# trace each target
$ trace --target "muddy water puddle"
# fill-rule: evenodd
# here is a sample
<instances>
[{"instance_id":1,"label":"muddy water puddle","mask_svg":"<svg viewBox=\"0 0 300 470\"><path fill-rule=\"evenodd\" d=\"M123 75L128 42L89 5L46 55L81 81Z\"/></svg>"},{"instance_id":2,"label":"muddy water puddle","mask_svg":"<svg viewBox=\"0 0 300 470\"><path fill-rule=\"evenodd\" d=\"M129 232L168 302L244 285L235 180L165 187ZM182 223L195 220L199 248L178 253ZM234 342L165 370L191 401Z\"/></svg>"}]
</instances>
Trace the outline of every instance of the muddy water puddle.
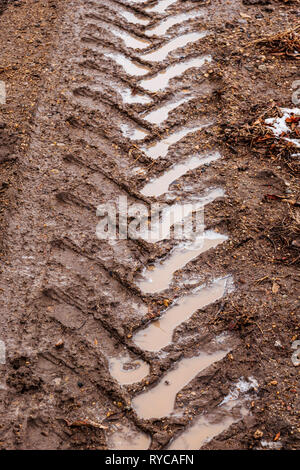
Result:
<instances>
[{"instance_id":1,"label":"muddy water puddle","mask_svg":"<svg viewBox=\"0 0 300 470\"><path fill-rule=\"evenodd\" d=\"M173 450L197 450L230 427L233 424L243 419L248 413L247 409L243 407L240 408L233 414L230 406L228 405L223 407L223 416L219 416L219 414L213 414L206 417L204 416L198 419L197 422L184 433L173 441L169 446L168 449Z\"/></svg>"},{"instance_id":2,"label":"muddy water puddle","mask_svg":"<svg viewBox=\"0 0 300 470\"><path fill-rule=\"evenodd\" d=\"M149 134L141 128L130 126L126 124L122 124L120 127L122 133L124 137L126 137L132 140L142 140Z\"/></svg>"},{"instance_id":3,"label":"muddy water puddle","mask_svg":"<svg viewBox=\"0 0 300 470\"><path fill-rule=\"evenodd\" d=\"M166 259L155 265L152 270L147 270L144 274L144 279L136 283L143 293L155 293L160 292L168 288L173 278L174 273L183 267L191 261L210 249L215 247L227 240L227 236L218 234L217 232L211 231L206 231L201 239L189 244L183 244L174 248Z\"/></svg>"},{"instance_id":4,"label":"muddy water puddle","mask_svg":"<svg viewBox=\"0 0 300 470\"><path fill-rule=\"evenodd\" d=\"M247 403L250 399L248 392L252 390L257 390L258 384L254 377L249 377L246 381L242 376L231 391L214 411L196 418L195 423L190 426L177 437L172 440L168 447L169 450L197 450L230 427L231 425L240 421L249 414Z\"/></svg>"},{"instance_id":5,"label":"muddy water puddle","mask_svg":"<svg viewBox=\"0 0 300 470\"><path fill-rule=\"evenodd\" d=\"M156 125L160 125L167 119L170 112L175 109L179 107L180 105L185 103L193 99L195 97L192 95L186 96L177 99L176 101L172 101L166 104L159 107L159 108L152 111L141 116L143 119L151 123Z\"/></svg>"},{"instance_id":6,"label":"muddy water puddle","mask_svg":"<svg viewBox=\"0 0 300 470\"><path fill-rule=\"evenodd\" d=\"M179 163L168 170L161 176L152 180L144 186L144 187L141 191L142 194L146 196L153 196L158 197L167 192L169 188L169 186L173 183L179 178L191 170L195 169L203 165L208 164L220 158L221 156L217 151L206 156L194 156L190 158L183 163Z\"/></svg>"},{"instance_id":7,"label":"muddy water puddle","mask_svg":"<svg viewBox=\"0 0 300 470\"><path fill-rule=\"evenodd\" d=\"M166 89L171 79L181 76L183 73L192 68L200 68L206 63L210 63L212 59L210 55L206 55L200 57L192 58L186 61L169 66L164 71L157 73L154 77L142 80L140 83L141 87L151 92L155 92L162 91Z\"/></svg>"},{"instance_id":8,"label":"muddy water puddle","mask_svg":"<svg viewBox=\"0 0 300 470\"><path fill-rule=\"evenodd\" d=\"M153 101L152 100L149 96L136 93L133 93L132 90L128 89L124 89L122 90L118 90L118 91L121 96L124 103L131 104L149 104Z\"/></svg>"},{"instance_id":9,"label":"muddy water puddle","mask_svg":"<svg viewBox=\"0 0 300 470\"><path fill-rule=\"evenodd\" d=\"M126 10L127 11L123 10L119 11L119 12L129 23L142 25L145 26L149 24L149 20L139 15L133 13Z\"/></svg>"},{"instance_id":10,"label":"muddy water puddle","mask_svg":"<svg viewBox=\"0 0 300 470\"><path fill-rule=\"evenodd\" d=\"M115 357L109 359L109 367L110 373L115 380L117 380L120 385L127 385L140 382L144 378L149 374L150 370L149 364L148 364L141 360L134 360L127 356L121 357Z\"/></svg>"},{"instance_id":11,"label":"muddy water puddle","mask_svg":"<svg viewBox=\"0 0 300 470\"><path fill-rule=\"evenodd\" d=\"M149 71L149 69L143 66L135 64L132 60L128 59L125 55L118 53L105 53L104 55L109 58L110 58L123 68L126 73L133 76L139 76L146 75Z\"/></svg>"},{"instance_id":12,"label":"muddy water puddle","mask_svg":"<svg viewBox=\"0 0 300 470\"><path fill-rule=\"evenodd\" d=\"M133 341L139 347L144 350L156 352L165 347L172 342L173 333L177 326L186 321L199 309L204 307L218 300L224 296L227 284L230 280L229 278L217 279L209 286L202 287L195 292L182 298L177 301L176 305L170 308L163 314L159 320L153 322L146 328L137 332L134 336Z\"/></svg>"},{"instance_id":13,"label":"muddy water puddle","mask_svg":"<svg viewBox=\"0 0 300 470\"><path fill-rule=\"evenodd\" d=\"M173 4L177 2L179 0L159 0L157 4L153 6L146 8L146 11L156 13L164 13L166 9L167 9Z\"/></svg>"},{"instance_id":14,"label":"muddy water puddle","mask_svg":"<svg viewBox=\"0 0 300 470\"><path fill-rule=\"evenodd\" d=\"M195 18L204 16L204 13L201 11L190 11L192 12L183 13L171 16L166 19L162 20L159 24L147 30L145 33L148 36L161 36L165 34L171 27L177 24L181 24L184 22Z\"/></svg>"},{"instance_id":15,"label":"muddy water puddle","mask_svg":"<svg viewBox=\"0 0 300 470\"><path fill-rule=\"evenodd\" d=\"M136 49L144 49L150 46L151 44L150 42L144 39L139 39L136 37L124 31L113 29L111 29L111 32L117 37L123 40L126 46L126 47Z\"/></svg>"},{"instance_id":16,"label":"muddy water puddle","mask_svg":"<svg viewBox=\"0 0 300 470\"><path fill-rule=\"evenodd\" d=\"M139 418L144 419L160 418L171 415L174 409L176 397L177 393L183 388L195 377L202 371L208 367L224 358L230 349L218 350L212 353L202 352L197 356L181 359L170 372L166 373L157 385L145 392L135 397L132 401L132 406Z\"/></svg>"},{"instance_id":17,"label":"muddy water puddle","mask_svg":"<svg viewBox=\"0 0 300 470\"><path fill-rule=\"evenodd\" d=\"M204 37L209 33L206 31L202 32L195 32L184 34L171 40L166 44L152 52L143 55L142 58L146 61L160 62L166 59L169 53L179 48L186 46L187 44L195 42Z\"/></svg>"},{"instance_id":18,"label":"muddy water puddle","mask_svg":"<svg viewBox=\"0 0 300 470\"><path fill-rule=\"evenodd\" d=\"M193 127L187 128L182 129L171 134L165 138L150 146L142 147L143 152L150 158L154 160L165 157L168 153L170 146L178 142L185 137L190 134L198 131L212 124L210 123L205 124Z\"/></svg>"}]
</instances>

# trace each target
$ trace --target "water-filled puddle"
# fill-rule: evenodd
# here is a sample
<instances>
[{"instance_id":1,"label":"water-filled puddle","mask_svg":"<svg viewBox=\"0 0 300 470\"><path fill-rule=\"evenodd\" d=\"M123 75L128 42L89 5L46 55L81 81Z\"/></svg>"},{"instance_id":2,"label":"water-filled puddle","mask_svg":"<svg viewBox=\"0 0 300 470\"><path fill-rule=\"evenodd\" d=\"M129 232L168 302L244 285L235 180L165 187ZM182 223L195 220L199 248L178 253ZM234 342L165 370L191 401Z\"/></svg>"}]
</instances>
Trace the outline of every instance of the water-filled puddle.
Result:
<instances>
[{"instance_id":1,"label":"water-filled puddle","mask_svg":"<svg viewBox=\"0 0 300 470\"><path fill-rule=\"evenodd\" d=\"M117 357L109 359L109 367L110 373L114 379L118 381L119 384L123 385L127 385L139 382L145 377L149 374L150 369L149 365L140 359L136 360L131 359L128 355L124 357Z\"/></svg>"},{"instance_id":2,"label":"water-filled puddle","mask_svg":"<svg viewBox=\"0 0 300 470\"><path fill-rule=\"evenodd\" d=\"M158 384L149 390L135 397L132 401L132 406L139 417L143 419L160 418L168 416L173 412L177 393L183 388L196 376L202 371L214 363L223 359L230 350L219 350L210 354L202 352L197 356L190 358L185 358L179 361L174 368L164 376Z\"/></svg>"},{"instance_id":3,"label":"water-filled puddle","mask_svg":"<svg viewBox=\"0 0 300 470\"><path fill-rule=\"evenodd\" d=\"M133 104L148 104L152 102L152 100L149 96L136 93L134 93L129 89L125 89L119 91L120 94L124 103Z\"/></svg>"},{"instance_id":4,"label":"water-filled puddle","mask_svg":"<svg viewBox=\"0 0 300 470\"><path fill-rule=\"evenodd\" d=\"M204 307L222 298L225 292L229 278L222 278L214 281L210 286L202 287L195 292L182 298L173 306L166 311L160 318L160 319L153 322L147 327L137 332L134 336L134 343L142 349L149 351L158 351L168 345L172 341L173 333L177 326L186 321L199 309Z\"/></svg>"},{"instance_id":5,"label":"water-filled puddle","mask_svg":"<svg viewBox=\"0 0 300 470\"><path fill-rule=\"evenodd\" d=\"M130 75L135 76L141 76L147 74L149 71L149 69L140 65L137 65L134 63L132 61L122 54L118 53L105 53L104 55L107 57L111 58L113 60L119 65L123 67L124 71Z\"/></svg>"},{"instance_id":6,"label":"water-filled puddle","mask_svg":"<svg viewBox=\"0 0 300 470\"><path fill-rule=\"evenodd\" d=\"M203 66L207 61L207 63L211 62L211 56L207 55L199 57L192 58L186 61L179 63L170 66L162 72L157 73L154 77L143 80L139 84L145 89L152 92L157 92L166 89L171 79L182 75L183 73L192 68L199 68Z\"/></svg>"},{"instance_id":7,"label":"water-filled puddle","mask_svg":"<svg viewBox=\"0 0 300 470\"><path fill-rule=\"evenodd\" d=\"M132 140L141 140L145 138L148 134L143 129L135 127L135 128L130 126L126 124L122 124L120 127L122 134L126 137Z\"/></svg>"},{"instance_id":8,"label":"water-filled puddle","mask_svg":"<svg viewBox=\"0 0 300 470\"><path fill-rule=\"evenodd\" d=\"M144 49L150 46L150 42L146 40L139 39L130 34L129 34L124 31L113 29L111 29L111 32L116 36L123 40L126 46L126 47L136 49Z\"/></svg>"},{"instance_id":9,"label":"water-filled puddle","mask_svg":"<svg viewBox=\"0 0 300 470\"><path fill-rule=\"evenodd\" d=\"M147 121L153 124L158 125L162 124L168 117L169 113L173 110L180 106L180 105L189 101L194 97L193 95L189 95L182 98L176 101L169 102L168 104L160 106L159 108L152 111L143 115L142 118Z\"/></svg>"},{"instance_id":10,"label":"water-filled puddle","mask_svg":"<svg viewBox=\"0 0 300 470\"><path fill-rule=\"evenodd\" d=\"M185 34L181 36L175 38L171 40L166 44L152 52L146 54L142 56L144 60L149 61L162 61L166 59L169 53L179 48L181 48L190 43L195 42L200 39L206 36L208 34L205 30L204 32L194 32Z\"/></svg>"},{"instance_id":11,"label":"water-filled puddle","mask_svg":"<svg viewBox=\"0 0 300 470\"><path fill-rule=\"evenodd\" d=\"M173 450L197 450L230 427L233 424L243 419L248 413L247 409L243 407L234 414L228 414L231 410L229 405L223 407L223 416L215 415L204 416L199 418L196 423L180 436L173 441L169 446L168 449Z\"/></svg>"},{"instance_id":12,"label":"water-filled puddle","mask_svg":"<svg viewBox=\"0 0 300 470\"><path fill-rule=\"evenodd\" d=\"M179 0L159 0L157 4L153 6L146 8L146 11L157 13L162 13L170 6L174 3L178 1Z\"/></svg>"},{"instance_id":13,"label":"water-filled puddle","mask_svg":"<svg viewBox=\"0 0 300 470\"><path fill-rule=\"evenodd\" d=\"M167 137L152 145L147 147L142 147L143 152L151 159L156 159L164 157L168 154L169 148L172 145L176 143L188 135L204 128L210 125L210 123L205 124L198 126L189 128L185 128L175 132Z\"/></svg>"},{"instance_id":14,"label":"water-filled puddle","mask_svg":"<svg viewBox=\"0 0 300 470\"><path fill-rule=\"evenodd\" d=\"M152 271L147 270L147 271L144 275L145 278L137 284L143 293L153 293L160 292L168 288L176 271L183 268L188 263L206 251L217 246L227 240L226 236L217 233L213 231L205 231L202 239L190 244L184 244L181 246L175 247L167 258L160 263L155 265Z\"/></svg>"},{"instance_id":15,"label":"water-filled puddle","mask_svg":"<svg viewBox=\"0 0 300 470\"><path fill-rule=\"evenodd\" d=\"M187 13L183 13L168 17L168 18L161 21L158 25L151 28L146 31L145 34L149 36L161 36L165 34L171 27L177 24L181 24L185 21L198 17L200 17L204 16L204 15L203 11L198 11L200 10L194 11L196 10Z\"/></svg>"},{"instance_id":16,"label":"water-filled puddle","mask_svg":"<svg viewBox=\"0 0 300 470\"><path fill-rule=\"evenodd\" d=\"M170 169L166 171L163 175L147 183L141 191L142 194L146 196L153 196L157 197L167 192L171 183L172 183L185 174L189 171L198 167L212 162L220 158L221 156L217 151L206 156L194 156L187 160L186 162L178 164L174 166Z\"/></svg>"},{"instance_id":17,"label":"water-filled puddle","mask_svg":"<svg viewBox=\"0 0 300 470\"><path fill-rule=\"evenodd\" d=\"M148 23L149 25L149 20L147 19L142 18L142 17L132 13L128 11L123 10L119 13L129 22L135 24L144 25L145 27Z\"/></svg>"},{"instance_id":18,"label":"water-filled puddle","mask_svg":"<svg viewBox=\"0 0 300 470\"><path fill-rule=\"evenodd\" d=\"M197 450L217 436L226 430L233 424L243 419L248 413L246 406L247 402L250 398L247 394L247 392L259 386L256 380L251 377L246 381L243 377L236 383L234 388L216 409L207 415L203 415L196 419L196 422L189 427L177 437L173 439L168 447L169 450Z\"/></svg>"},{"instance_id":19,"label":"water-filled puddle","mask_svg":"<svg viewBox=\"0 0 300 470\"><path fill-rule=\"evenodd\" d=\"M125 425L119 425L119 429L118 429L107 437L107 445L109 450L146 450L150 447L151 440L150 436L142 432Z\"/></svg>"}]
</instances>

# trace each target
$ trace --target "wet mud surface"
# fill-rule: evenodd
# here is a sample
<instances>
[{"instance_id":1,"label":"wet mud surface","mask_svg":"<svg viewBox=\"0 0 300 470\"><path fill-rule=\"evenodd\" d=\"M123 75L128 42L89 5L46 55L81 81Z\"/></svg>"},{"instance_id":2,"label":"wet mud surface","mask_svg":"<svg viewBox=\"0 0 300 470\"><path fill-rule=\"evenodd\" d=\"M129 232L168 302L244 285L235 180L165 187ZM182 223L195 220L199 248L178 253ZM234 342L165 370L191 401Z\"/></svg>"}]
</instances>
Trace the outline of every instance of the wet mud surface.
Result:
<instances>
[{"instance_id":1,"label":"wet mud surface","mask_svg":"<svg viewBox=\"0 0 300 470\"><path fill-rule=\"evenodd\" d=\"M288 247L271 236L275 228L284 222L288 210L298 212L299 182L297 175L283 162L255 154L250 144L237 137L240 130L274 105L291 108L292 84L299 76L299 61L297 57L271 53L255 42L257 38L299 25L299 2L254 2L238 0L201 2L162 0L157 2L74 0L66 1L27 0L9 3L0 18L1 45L0 81L6 84L7 102L0 105L1 303L0 356L0 449L300 449L299 406L299 369L292 361L292 345L299 337L299 247L296 237ZM188 245L160 237L154 240L138 239L101 240L97 237L98 205L118 200L126 195L129 206L134 203L193 203L205 211L205 233Z\"/></svg>"}]
</instances>

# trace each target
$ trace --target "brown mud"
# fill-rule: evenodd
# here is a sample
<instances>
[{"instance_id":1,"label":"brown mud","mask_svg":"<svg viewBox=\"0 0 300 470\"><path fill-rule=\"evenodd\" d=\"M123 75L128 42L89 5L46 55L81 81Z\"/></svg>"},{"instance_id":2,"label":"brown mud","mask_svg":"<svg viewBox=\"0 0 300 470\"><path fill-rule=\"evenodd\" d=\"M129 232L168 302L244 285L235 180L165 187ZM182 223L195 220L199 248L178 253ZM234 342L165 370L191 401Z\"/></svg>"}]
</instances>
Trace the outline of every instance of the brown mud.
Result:
<instances>
[{"instance_id":1,"label":"brown mud","mask_svg":"<svg viewBox=\"0 0 300 470\"><path fill-rule=\"evenodd\" d=\"M299 180L294 165L266 151L262 140L259 148L244 134L263 114L279 107L292 108L293 83L299 78L299 51L271 48L256 40L294 28L299 24L299 1L214 0L205 2L161 0L157 2L73 0L22 0L8 3L0 18L1 63L0 80L6 85L7 102L0 105L1 322L0 335L0 449L156 449L179 448L228 449L300 448L299 405L299 369L292 361L292 345L299 337ZM175 240L160 240L155 243L141 239L99 240L96 235L98 205L116 200L120 196L127 196L129 203L176 202L198 202L205 198L205 230L217 236L181 262L186 253ZM161 347L143 345L142 334L168 321ZM140 286L160 268L163 282L146 291ZM178 250L179 263L166 280L164 269ZM162 182L152 193L146 188L160 177ZM152 406L157 392L161 397L160 410ZM213 293L213 285L221 281L222 292ZM161 108L161 115L147 115ZM289 231L290 220L296 228Z\"/></svg>"}]
</instances>

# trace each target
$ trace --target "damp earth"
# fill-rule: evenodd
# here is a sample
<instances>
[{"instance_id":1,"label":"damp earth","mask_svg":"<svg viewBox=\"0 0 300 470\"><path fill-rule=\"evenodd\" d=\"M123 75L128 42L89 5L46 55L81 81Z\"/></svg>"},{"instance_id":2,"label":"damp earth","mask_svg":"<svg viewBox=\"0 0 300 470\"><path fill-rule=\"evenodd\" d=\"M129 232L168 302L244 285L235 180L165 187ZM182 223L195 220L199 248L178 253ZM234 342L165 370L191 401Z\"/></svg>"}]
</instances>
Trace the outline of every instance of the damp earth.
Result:
<instances>
[{"instance_id":1,"label":"damp earth","mask_svg":"<svg viewBox=\"0 0 300 470\"><path fill-rule=\"evenodd\" d=\"M1 314L0 339L0 450L90 449L151 450L299 449L299 181L297 172L299 153L299 103L294 104L299 73L299 6L297 1L256 1L126 0L118 1L90 0L0 0L0 206ZM100 204L114 204L120 197L148 209L158 203L163 205L161 232L151 227L150 239L142 229L139 237L100 238ZM175 225L191 216L191 211L182 216L181 206L193 207L192 222L201 214L201 223L191 239L179 239L174 236Z\"/></svg>"}]
</instances>

